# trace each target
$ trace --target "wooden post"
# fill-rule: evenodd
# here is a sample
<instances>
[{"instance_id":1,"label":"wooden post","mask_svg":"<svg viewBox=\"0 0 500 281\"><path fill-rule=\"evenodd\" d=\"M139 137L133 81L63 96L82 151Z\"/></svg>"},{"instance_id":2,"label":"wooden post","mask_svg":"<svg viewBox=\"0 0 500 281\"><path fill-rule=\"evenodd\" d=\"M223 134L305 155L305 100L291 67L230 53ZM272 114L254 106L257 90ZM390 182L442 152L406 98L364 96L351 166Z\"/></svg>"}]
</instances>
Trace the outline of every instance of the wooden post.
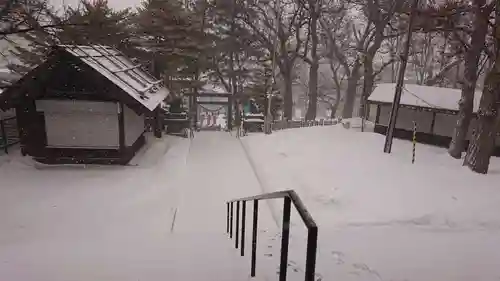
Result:
<instances>
[{"instance_id":1,"label":"wooden post","mask_svg":"<svg viewBox=\"0 0 500 281\"><path fill-rule=\"evenodd\" d=\"M233 128L233 115L234 95L233 97L232 95L228 97L227 112L226 111L227 117L227 130L231 132Z\"/></svg>"},{"instance_id":2,"label":"wooden post","mask_svg":"<svg viewBox=\"0 0 500 281\"><path fill-rule=\"evenodd\" d=\"M379 124L381 111L381 105L379 104L377 104L377 107L375 121L375 125Z\"/></svg>"},{"instance_id":3,"label":"wooden post","mask_svg":"<svg viewBox=\"0 0 500 281\"><path fill-rule=\"evenodd\" d=\"M436 119L436 114L437 116L436 112L433 112L432 115L432 119L430 129L430 133L433 134L434 134L435 123Z\"/></svg>"},{"instance_id":4,"label":"wooden post","mask_svg":"<svg viewBox=\"0 0 500 281\"><path fill-rule=\"evenodd\" d=\"M417 128L417 124L414 120L413 123L413 127L412 144L412 164L416 163L415 162L416 146L416 140Z\"/></svg>"},{"instance_id":5,"label":"wooden post","mask_svg":"<svg viewBox=\"0 0 500 281\"><path fill-rule=\"evenodd\" d=\"M125 137L125 125L124 110L124 106L122 102L119 102L118 109L118 115L119 135L119 148L122 154L124 152L126 148Z\"/></svg>"},{"instance_id":6,"label":"wooden post","mask_svg":"<svg viewBox=\"0 0 500 281\"><path fill-rule=\"evenodd\" d=\"M154 117L153 116L154 122L154 136L157 138L161 138L162 136L162 127L161 112L160 105L153 111Z\"/></svg>"}]
</instances>

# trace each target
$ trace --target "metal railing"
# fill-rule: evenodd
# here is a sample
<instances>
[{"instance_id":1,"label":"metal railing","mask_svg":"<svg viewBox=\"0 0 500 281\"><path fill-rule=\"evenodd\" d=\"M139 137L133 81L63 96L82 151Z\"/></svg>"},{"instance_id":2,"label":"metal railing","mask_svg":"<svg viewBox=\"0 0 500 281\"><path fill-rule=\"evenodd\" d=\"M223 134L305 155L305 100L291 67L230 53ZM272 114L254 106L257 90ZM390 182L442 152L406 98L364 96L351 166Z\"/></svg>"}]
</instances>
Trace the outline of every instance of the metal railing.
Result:
<instances>
[{"instance_id":1,"label":"metal railing","mask_svg":"<svg viewBox=\"0 0 500 281\"><path fill-rule=\"evenodd\" d=\"M305 281L315 281L315 276L316 258L317 246L318 228L314 220L295 191L291 190L269 193L256 196L235 199L227 202L227 225L226 230L230 237L233 238L233 219L234 203L236 203L235 242L235 249L240 245L241 256L244 256L245 250L246 212L246 201L253 201L253 218L252 241L251 264L251 277L255 277L256 269L257 233L258 221L258 208L260 200L276 199L283 198L284 200L281 248L279 281L286 281L287 275L288 255L290 228L291 202L293 204L302 219L308 230L305 270ZM240 222L240 204L241 205L241 224ZM241 238L239 231L241 225Z\"/></svg>"}]
</instances>

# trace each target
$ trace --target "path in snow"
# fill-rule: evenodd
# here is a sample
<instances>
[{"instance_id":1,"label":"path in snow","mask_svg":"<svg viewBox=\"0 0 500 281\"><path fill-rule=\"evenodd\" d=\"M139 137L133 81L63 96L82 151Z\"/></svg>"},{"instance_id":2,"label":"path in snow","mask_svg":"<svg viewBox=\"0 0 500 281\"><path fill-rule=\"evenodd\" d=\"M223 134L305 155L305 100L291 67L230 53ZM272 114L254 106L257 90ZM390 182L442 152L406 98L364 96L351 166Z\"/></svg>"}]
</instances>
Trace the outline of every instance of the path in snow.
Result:
<instances>
[{"instance_id":1,"label":"path in snow","mask_svg":"<svg viewBox=\"0 0 500 281\"><path fill-rule=\"evenodd\" d=\"M91 167L86 169L70 167L56 167L36 169L27 158L15 157L0 167L0 280L46 281L89 280L121 281L194 280L235 281L249 279L249 265L250 231L247 232L247 257L239 257L239 252L225 234L226 210L225 201L232 198L262 193L238 140L228 134L219 132L204 132L196 135L194 140L167 138L168 142L156 140L139 161L133 162L138 166L120 167ZM276 226L266 206L261 204L258 258L258 280L267 280L264 273L273 275L278 264L276 256L269 253L275 245L267 233L276 232ZM247 229L250 230L250 217L247 221ZM253 210L249 206L248 215Z\"/></svg>"},{"instance_id":2,"label":"path in snow","mask_svg":"<svg viewBox=\"0 0 500 281\"><path fill-rule=\"evenodd\" d=\"M217 280L245 280L249 276L251 229L251 216L252 208L250 204L247 209L246 257L239 257L239 250L234 249L234 240L230 240L223 234L226 229L226 201L235 198L263 193L239 142L235 137L223 132L198 132L192 142L187 162L188 175L186 179L186 184L182 186L178 203L175 207L176 213L176 218L172 228L172 237L179 240L179 245L185 244L179 248L189 252L191 266L179 280L188 280L193 269L200 272L202 276L219 276ZM276 228L266 205L261 205L259 223L262 238L259 244L259 254L258 267L270 261L263 253L267 247L268 237L262 235L266 231ZM226 245L222 249L219 245ZM183 258L176 261L183 262ZM230 249L225 253L225 248Z\"/></svg>"}]
</instances>

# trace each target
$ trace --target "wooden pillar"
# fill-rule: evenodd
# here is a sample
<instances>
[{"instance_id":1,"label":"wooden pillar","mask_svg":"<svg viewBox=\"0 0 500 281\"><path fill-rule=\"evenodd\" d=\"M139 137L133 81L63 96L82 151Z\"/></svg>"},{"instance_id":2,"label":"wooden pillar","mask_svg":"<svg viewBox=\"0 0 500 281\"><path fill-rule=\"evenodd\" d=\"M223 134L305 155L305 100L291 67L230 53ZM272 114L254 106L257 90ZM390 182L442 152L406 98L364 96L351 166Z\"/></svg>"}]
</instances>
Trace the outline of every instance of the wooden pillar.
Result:
<instances>
[{"instance_id":1,"label":"wooden pillar","mask_svg":"<svg viewBox=\"0 0 500 281\"><path fill-rule=\"evenodd\" d=\"M119 136L119 148L122 153L124 152L126 148L125 137L125 125L124 110L124 106L122 102L119 102L118 113Z\"/></svg>"},{"instance_id":2,"label":"wooden pillar","mask_svg":"<svg viewBox=\"0 0 500 281\"><path fill-rule=\"evenodd\" d=\"M197 96L193 96L191 97L192 107L191 111L193 120L192 121L194 125L196 128L197 130L198 118L198 103Z\"/></svg>"},{"instance_id":3,"label":"wooden pillar","mask_svg":"<svg viewBox=\"0 0 500 281\"><path fill-rule=\"evenodd\" d=\"M195 87L194 89L194 93L192 99L193 97L193 109L195 114L194 115L194 124L198 124L198 97L199 95L198 88Z\"/></svg>"},{"instance_id":4,"label":"wooden pillar","mask_svg":"<svg viewBox=\"0 0 500 281\"><path fill-rule=\"evenodd\" d=\"M432 119L430 127L430 133L433 134L434 134L434 128L435 126L436 114L437 116L436 112L432 112Z\"/></svg>"},{"instance_id":5,"label":"wooden pillar","mask_svg":"<svg viewBox=\"0 0 500 281\"><path fill-rule=\"evenodd\" d=\"M228 97L227 110L227 128L230 132L232 130L233 120L233 107L234 101L232 96L230 96Z\"/></svg>"},{"instance_id":6,"label":"wooden pillar","mask_svg":"<svg viewBox=\"0 0 500 281\"><path fill-rule=\"evenodd\" d=\"M162 124L163 122L161 116L161 109L160 105L153 111L154 127L154 136L157 138L161 138L162 136Z\"/></svg>"},{"instance_id":7,"label":"wooden pillar","mask_svg":"<svg viewBox=\"0 0 500 281\"><path fill-rule=\"evenodd\" d=\"M26 112L24 106L20 105L16 105L16 115L17 127L19 136L21 153L24 156L28 155L27 154L26 148L27 142L26 133L25 118Z\"/></svg>"},{"instance_id":8,"label":"wooden pillar","mask_svg":"<svg viewBox=\"0 0 500 281\"><path fill-rule=\"evenodd\" d=\"M381 105L379 104L377 104L377 107L375 120L375 124L379 124L381 111Z\"/></svg>"}]
</instances>

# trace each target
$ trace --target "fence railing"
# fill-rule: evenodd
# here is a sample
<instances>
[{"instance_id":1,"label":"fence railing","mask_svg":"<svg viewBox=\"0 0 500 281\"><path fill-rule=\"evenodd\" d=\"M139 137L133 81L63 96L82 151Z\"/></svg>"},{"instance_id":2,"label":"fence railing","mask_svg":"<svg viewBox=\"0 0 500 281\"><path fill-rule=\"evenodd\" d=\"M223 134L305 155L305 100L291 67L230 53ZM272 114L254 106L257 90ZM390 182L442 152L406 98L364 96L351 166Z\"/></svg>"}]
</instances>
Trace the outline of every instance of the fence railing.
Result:
<instances>
[{"instance_id":1,"label":"fence railing","mask_svg":"<svg viewBox=\"0 0 500 281\"><path fill-rule=\"evenodd\" d=\"M233 236L234 203L236 204L235 227L235 248L240 247L241 256L244 256L245 252L246 211L246 202L253 201L253 218L251 260L251 276L255 278L256 268L257 234L259 201L264 200L284 198L284 200L280 264L279 277L279 281L286 281L287 276L288 256L290 228L291 202L292 202L308 230L305 271L305 281L315 281L315 275L318 229L314 220L295 191L291 190L283 191L242 198L233 200L227 202L227 225L226 230L231 239ZM241 237L239 232L241 225ZM240 211L241 213L241 223L240 220Z\"/></svg>"},{"instance_id":2,"label":"fence railing","mask_svg":"<svg viewBox=\"0 0 500 281\"><path fill-rule=\"evenodd\" d=\"M322 119L318 120L298 120L280 121L276 121L272 123L272 130L282 130L292 128L310 127L319 126L330 126L338 124L340 121L336 119Z\"/></svg>"},{"instance_id":3,"label":"fence railing","mask_svg":"<svg viewBox=\"0 0 500 281\"><path fill-rule=\"evenodd\" d=\"M0 119L0 149L3 149L4 153L8 153L8 148L20 142L19 134L17 126L17 120L15 116L13 117L6 118L4 119Z\"/></svg>"}]
</instances>

